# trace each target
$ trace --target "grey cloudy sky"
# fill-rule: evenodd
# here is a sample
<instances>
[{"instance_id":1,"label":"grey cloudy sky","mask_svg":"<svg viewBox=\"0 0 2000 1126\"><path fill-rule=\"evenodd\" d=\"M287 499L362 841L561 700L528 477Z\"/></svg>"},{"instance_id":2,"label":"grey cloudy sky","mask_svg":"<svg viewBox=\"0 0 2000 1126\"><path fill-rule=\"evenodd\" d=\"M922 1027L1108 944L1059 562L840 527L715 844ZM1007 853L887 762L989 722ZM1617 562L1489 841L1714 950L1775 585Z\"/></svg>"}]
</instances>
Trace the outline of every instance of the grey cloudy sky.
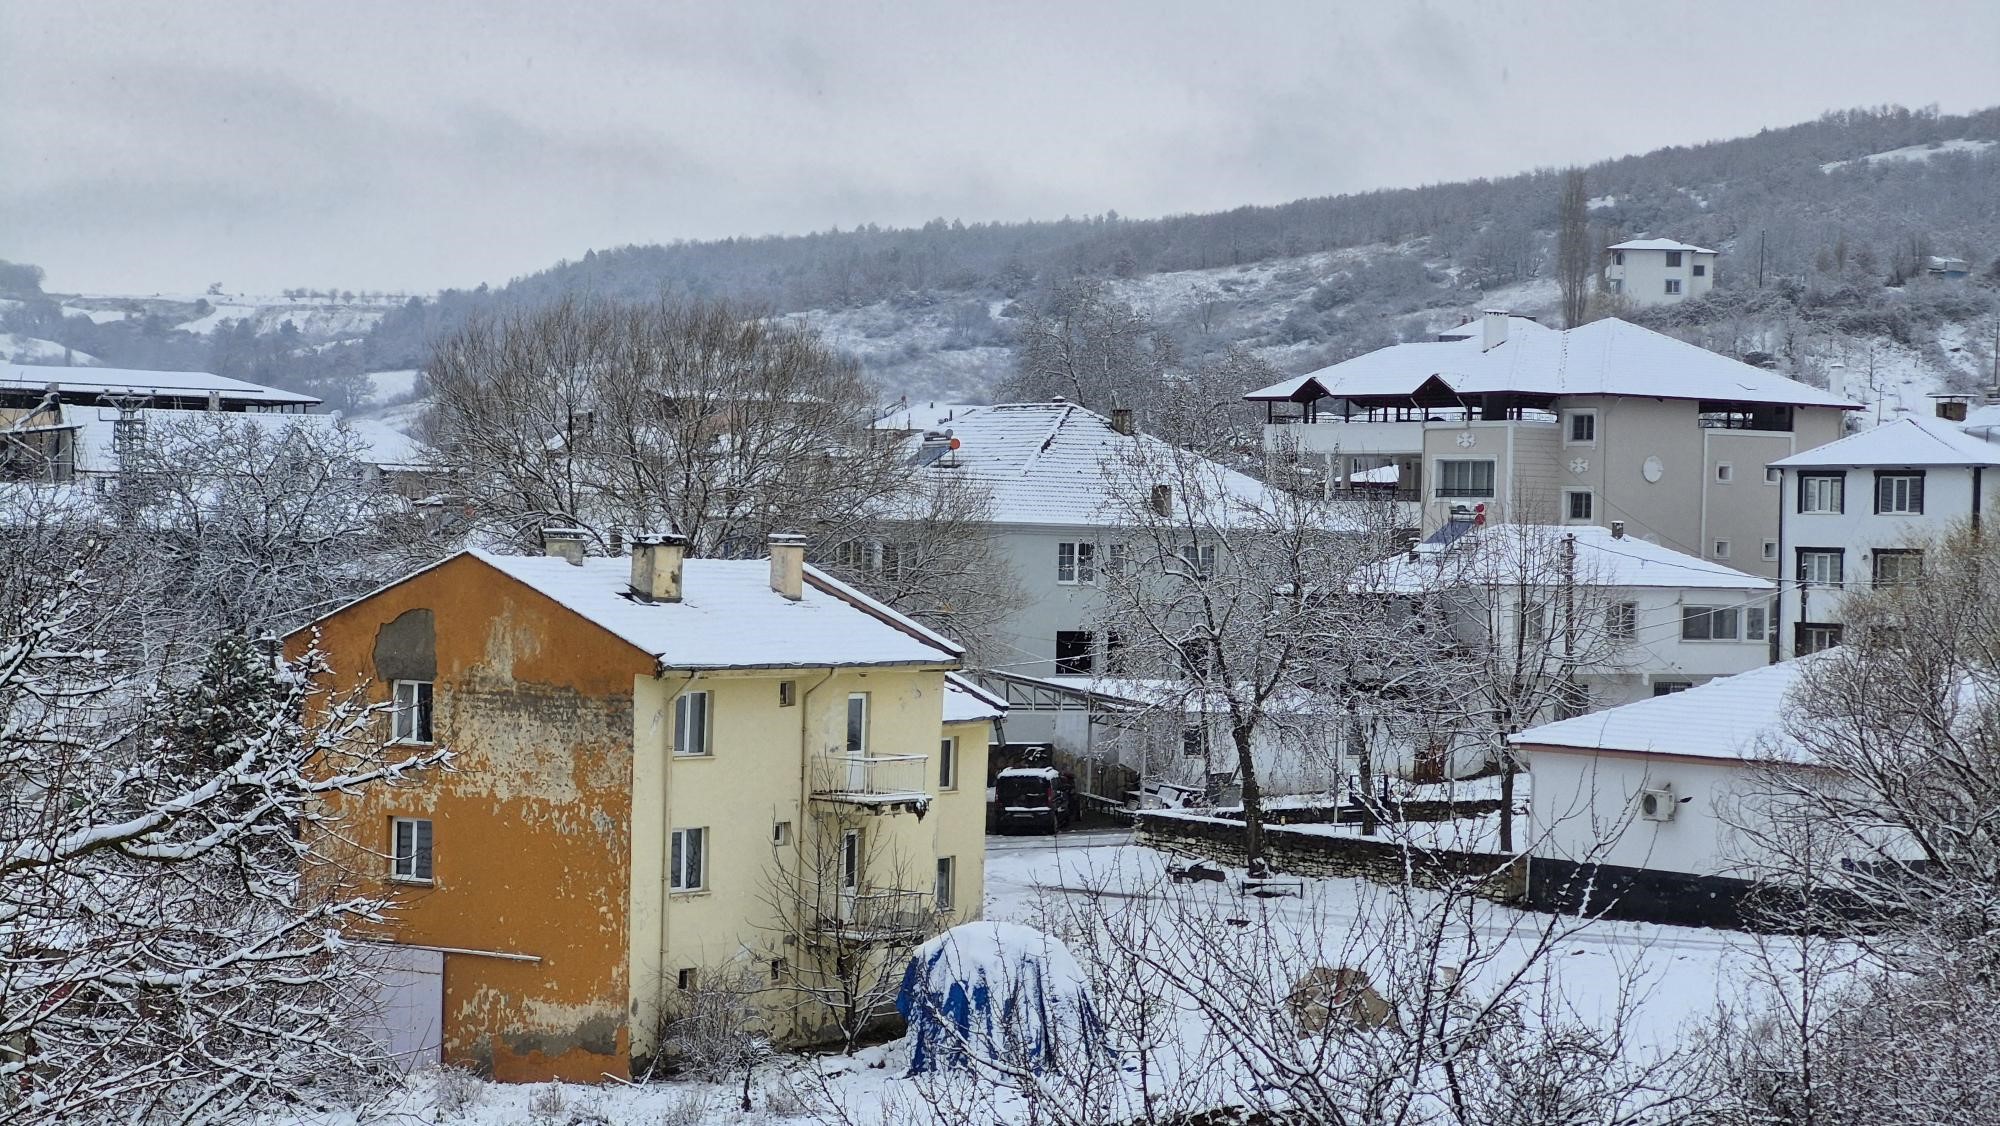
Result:
<instances>
[{"instance_id":1,"label":"grey cloudy sky","mask_svg":"<svg viewBox=\"0 0 2000 1126\"><path fill-rule=\"evenodd\" d=\"M1614 0L1316 3L1243 2L777 3L67 3L0 0L0 258L43 264L52 290L96 292L196 291L216 279L241 292L294 286L423 289L504 280L596 246L928 220L1051 218L1107 211L1142 216L1504 173L1752 132L1841 107L1895 102L1959 112L2000 102L2000 4L1991 0L1624 3Z\"/></svg>"}]
</instances>

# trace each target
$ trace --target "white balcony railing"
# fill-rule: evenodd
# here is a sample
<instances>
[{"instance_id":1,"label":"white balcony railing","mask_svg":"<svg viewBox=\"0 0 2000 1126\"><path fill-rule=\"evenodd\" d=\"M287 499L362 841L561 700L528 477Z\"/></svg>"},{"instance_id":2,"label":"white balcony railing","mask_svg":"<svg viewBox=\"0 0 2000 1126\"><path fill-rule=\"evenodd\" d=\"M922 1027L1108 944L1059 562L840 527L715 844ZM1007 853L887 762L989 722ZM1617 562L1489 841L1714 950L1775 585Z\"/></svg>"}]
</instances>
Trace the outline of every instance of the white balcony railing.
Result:
<instances>
[{"instance_id":1,"label":"white balcony railing","mask_svg":"<svg viewBox=\"0 0 2000 1126\"><path fill-rule=\"evenodd\" d=\"M820 755L813 772L812 796L820 800L875 806L912 806L920 811L929 802L928 779L929 755L837 754Z\"/></svg>"}]
</instances>

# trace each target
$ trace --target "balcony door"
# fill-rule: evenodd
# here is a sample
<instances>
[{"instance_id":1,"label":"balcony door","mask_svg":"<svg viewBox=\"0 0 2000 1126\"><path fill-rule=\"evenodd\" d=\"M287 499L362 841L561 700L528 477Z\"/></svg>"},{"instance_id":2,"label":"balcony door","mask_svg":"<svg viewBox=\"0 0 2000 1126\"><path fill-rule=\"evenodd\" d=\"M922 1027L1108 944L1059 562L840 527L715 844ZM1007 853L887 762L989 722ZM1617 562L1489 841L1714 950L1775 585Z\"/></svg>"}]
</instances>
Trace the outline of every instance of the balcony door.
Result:
<instances>
[{"instance_id":1,"label":"balcony door","mask_svg":"<svg viewBox=\"0 0 2000 1126\"><path fill-rule=\"evenodd\" d=\"M867 762L868 746L868 714L869 698L867 693L852 693L847 699L847 733L846 737L848 788L851 792L866 793L869 789Z\"/></svg>"},{"instance_id":2,"label":"balcony door","mask_svg":"<svg viewBox=\"0 0 2000 1126\"><path fill-rule=\"evenodd\" d=\"M862 861L861 829L846 829L841 834L839 861L839 889L838 910L840 919L844 924L854 921L860 881Z\"/></svg>"}]
</instances>

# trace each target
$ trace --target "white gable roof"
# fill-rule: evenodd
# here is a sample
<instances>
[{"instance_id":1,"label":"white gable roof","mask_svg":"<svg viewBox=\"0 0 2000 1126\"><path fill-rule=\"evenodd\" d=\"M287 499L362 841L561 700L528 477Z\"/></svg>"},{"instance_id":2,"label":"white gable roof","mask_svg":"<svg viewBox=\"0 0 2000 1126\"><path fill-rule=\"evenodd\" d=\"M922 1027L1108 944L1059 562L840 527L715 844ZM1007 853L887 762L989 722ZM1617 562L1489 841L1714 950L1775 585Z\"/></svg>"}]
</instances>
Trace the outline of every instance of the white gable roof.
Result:
<instances>
[{"instance_id":1,"label":"white gable roof","mask_svg":"<svg viewBox=\"0 0 2000 1126\"><path fill-rule=\"evenodd\" d=\"M1043 403L1002 404L964 409L949 425L960 447L916 471L974 483L990 497L989 520L1001 524L1081 526L1104 526L1122 523L1121 505L1104 467L1141 456L1164 463L1172 448L1160 439L1143 434L1121 435L1104 416L1061 400ZM1255 509L1270 503L1268 489L1256 479L1218 464L1214 477L1230 506Z\"/></svg>"},{"instance_id":2,"label":"white gable roof","mask_svg":"<svg viewBox=\"0 0 2000 1126\"><path fill-rule=\"evenodd\" d=\"M1509 319L1507 340L1487 350L1479 333L1445 340L1394 345L1246 394L1248 400L1286 400L1311 389L1332 397L1410 396L1434 376L1456 393L1470 395L1507 391L1554 396L1605 395L1786 404L1857 409L1860 405L1824 391L1612 317L1560 332L1516 318Z\"/></svg>"},{"instance_id":3,"label":"white gable roof","mask_svg":"<svg viewBox=\"0 0 2000 1126\"><path fill-rule=\"evenodd\" d=\"M1579 585L1614 588L1667 588L1767 592L1775 589L1773 582L1683 552L1629 536L1615 538L1607 527L1593 526L1495 524L1478 529L1443 547L1422 544L1414 561L1405 554L1384 562L1380 589L1388 591L1418 591L1437 588L1440 573L1459 583L1506 583L1517 579L1524 566L1557 559L1566 537L1575 536L1576 551L1575 573Z\"/></svg>"},{"instance_id":4,"label":"white gable roof","mask_svg":"<svg viewBox=\"0 0 2000 1126\"><path fill-rule=\"evenodd\" d=\"M418 442L384 423L368 420L347 420L338 415L144 409L136 412L147 422L149 442L171 442L184 427L186 439L198 441L211 425L246 431L255 429L275 438L294 429L327 432L345 430L358 440L361 461L384 468L412 468L425 464ZM117 413L112 409L65 403L62 408L62 425L76 430L75 469L80 472L112 473L119 469L114 443Z\"/></svg>"},{"instance_id":5,"label":"white gable roof","mask_svg":"<svg viewBox=\"0 0 2000 1126\"><path fill-rule=\"evenodd\" d=\"M1833 468L1852 466L1914 467L1935 466L2000 466L2000 446L1978 438L1951 424L1930 418L1905 417L1773 462L1773 466L1790 469Z\"/></svg>"},{"instance_id":6,"label":"white gable roof","mask_svg":"<svg viewBox=\"0 0 2000 1126\"><path fill-rule=\"evenodd\" d=\"M951 641L808 565L801 600L788 600L771 589L769 560L688 559L684 562L682 602L643 602L629 594L630 564L627 558L586 558L580 566L549 556L505 556L477 550L465 553L520 582L657 659L661 667L673 669L744 669L956 664L963 650Z\"/></svg>"},{"instance_id":7,"label":"white gable roof","mask_svg":"<svg viewBox=\"0 0 2000 1126\"><path fill-rule=\"evenodd\" d=\"M68 391L86 394L115 394L136 393L183 397L203 397L218 391L226 401L280 405L312 405L321 401L314 397L202 372L0 364L0 392L37 392L53 383Z\"/></svg>"},{"instance_id":8,"label":"white gable roof","mask_svg":"<svg viewBox=\"0 0 2000 1126\"><path fill-rule=\"evenodd\" d=\"M1720 678L1690 689L1528 729L1508 738L1512 745L1668 755L1729 760L1805 762L1806 752L1784 734L1789 689L1823 654L1814 655Z\"/></svg>"},{"instance_id":9,"label":"white gable roof","mask_svg":"<svg viewBox=\"0 0 2000 1126\"><path fill-rule=\"evenodd\" d=\"M1612 245L1606 249L1617 251L1676 251L1707 254L1716 254L1715 250L1664 238L1630 240Z\"/></svg>"}]
</instances>

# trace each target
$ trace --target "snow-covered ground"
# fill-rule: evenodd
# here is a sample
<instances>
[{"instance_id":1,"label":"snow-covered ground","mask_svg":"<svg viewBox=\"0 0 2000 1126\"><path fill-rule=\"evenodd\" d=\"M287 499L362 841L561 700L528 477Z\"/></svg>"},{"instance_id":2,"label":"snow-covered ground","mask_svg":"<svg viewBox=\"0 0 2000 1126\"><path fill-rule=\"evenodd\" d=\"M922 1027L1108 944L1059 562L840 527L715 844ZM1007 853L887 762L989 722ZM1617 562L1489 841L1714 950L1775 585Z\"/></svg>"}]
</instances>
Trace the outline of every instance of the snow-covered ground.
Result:
<instances>
[{"instance_id":1,"label":"snow-covered ground","mask_svg":"<svg viewBox=\"0 0 2000 1126\"><path fill-rule=\"evenodd\" d=\"M0 333L0 362L32 364L64 364L66 355L69 362L77 366L92 365L98 363L95 357L81 351L67 350L60 343L17 333Z\"/></svg>"},{"instance_id":2,"label":"snow-covered ground","mask_svg":"<svg viewBox=\"0 0 2000 1126\"><path fill-rule=\"evenodd\" d=\"M1996 141L1959 138L1932 144L1920 144L1868 155L1855 159L1823 163L1820 167L1822 172L1831 172L1841 168L1857 164L1875 165L1887 162L1926 162L1938 155L1956 153L1979 155L1996 147Z\"/></svg>"},{"instance_id":3,"label":"snow-covered ground","mask_svg":"<svg viewBox=\"0 0 2000 1126\"><path fill-rule=\"evenodd\" d=\"M1122 830L988 840L986 917L1062 929L1087 919L1113 924L1132 911L1180 921L1224 918L1243 923L1245 934L1272 936L1274 947L1293 947L1332 961L1356 958L1355 940L1386 910L1437 895L1345 879L1307 879L1300 898L1245 899L1221 884L1173 885L1164 878L1164 856L1130 844ZM763 1123L842 1120L824 1108L837 1105L848 1122L955 1121L952 1112L929 1107L922 1081L904 1077L909 1051L900 1041L845 1058L782 1058L759 1073L750 1114L737 1110L734 1091L724 1086L687 1083L524 1086L482 1083L460 1076L419 1075L377 1111L426 1121L490 1124L525 1122ZM1753 939L1727 932L1600 921L1563 935L1530 975L1532 990L1557 989L1567 1010L1579 1020L1609 1022L1621 1002L1627 1004L1627 1050L1644 1053L1670 1046L1688 1029L1712 1015L1719 1001L1733 1000L1752 960ZM1549 923L1547 917L1482 903L1467 925L1488 958L1476 965L1473 988L1500 981L1519 970ZM357 1115L268 1118L269 1125L347 1126ZM1206 1034L1199 1017L1182 1008L1182 1042L1198 1043Z\"/></svg>"}]
</instances>

